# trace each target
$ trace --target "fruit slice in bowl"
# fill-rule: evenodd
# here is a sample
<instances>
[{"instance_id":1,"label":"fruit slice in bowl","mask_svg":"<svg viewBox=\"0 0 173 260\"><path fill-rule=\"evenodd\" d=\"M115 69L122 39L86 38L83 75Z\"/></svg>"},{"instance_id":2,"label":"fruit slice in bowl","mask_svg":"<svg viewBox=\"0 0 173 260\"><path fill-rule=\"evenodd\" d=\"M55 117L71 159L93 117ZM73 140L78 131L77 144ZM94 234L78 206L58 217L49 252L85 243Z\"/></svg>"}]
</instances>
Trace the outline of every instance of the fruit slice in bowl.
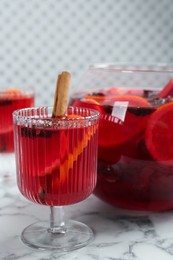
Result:
<instances>
[{"instance_id":1,"label":"fruit slice in bowl","mask_svg":"<svg viewBox=\"0 0 173 260\"><path fill-rule=\"evenodd\" d=\"M97 102L98 103L102 103L106 98L105 94L104 94L101 92L97 93L94 93L90 95L87 95L83 98L87 101L88 100L93 100Z\"/></svg>"},{"instance_id":2,"label":"fruit slice in bowl","mask_svg":"<svg viewBox=\"0 0 173 260\"><path fill-rule=\"evenodd\" d=\"M113 97L111 101L106 101L107 105L102 107L105 109L105 114L101 115L99 126L99 157L104 160L111 162L116 162L121 155L123 150L127 153L127 151L131 151L130 142L134 143L138 143L140 138L142 139L147 119L148 121L148 116L153 110L149 102L145 99L137 96L126 95L124 96L119 96ZM112 107L112 114L106 112L108 106Z\"/></svg>"},{"instance_id":3,"label":"fruit slice in bowl","mask_svg":"<svg viewBox=\"0 0 173 260\"><path fill-rule=\"evenodd\" d=\"M75 107L82 107L94 109L98 111L102 114L104 111L100 105L99 102L89 96L82 99L78 100L76 100L72 105Z\"/></svg>"},{"instance_id":4,"label":"fruit slice in bowl","mask_svg":"<svg viewBox=\"0 0 173 260\"><path fill-rule=\"evenodd\" d=\"M152 112L151 104L145 99L141 97L135 96L118 96L111 99L113 100L108 103L109 104L107 105L112 104L112 115L106 116L102 116L100 122L100 126L102 126L106 134L106 129L105 129L107 126L107 130L113 129L114 135L114 139L116 138L117 139L116 144L122 144L134 137L135 135L143 130L144 130L145 124L145 115L149 113L150 113L150 109ZM116 124L112 122L118 121L111 118L118 118L120 122L121 120L121 124ZM112 140L112 141L109 142L113 144L116 142ZM120 132L117 136L116 131ZM112 138L109 135L108 139Z\"/></svg>"},{"instance_id":5,"label":"fruit slice in bowl","mask_svg":"<svg viewBox=\"0 0 173 260\"><path fill-rule=\"evenodd\" d=\"M111 101L115 102L118 101L126 101L128 102L128 106L131 107L148 107L152 105L147 101L148 100L144 98L139 96L131 95L123 95L121 96L116 96L111 99Z\"/></svg>"},{"instance_id":6,"label":"fruit slice in bowl","mask_svg":"<svg viewBox=\"0 0 173 260\"><path fill-rule=\"evenodd\" d=\"M173 165L173 102L170 102L158 108L151 116L148 122L146 129L145 135L145 139L147 147L154 159L167 164L169 165Z\"/></svg>"},{"instance_id":7,"label":"fruit slice in bowl","mask_svg":"<svg viewBox=\"0 0 173 260\"><path fill-rule=\"evenodd\" d=\"M143 96L144 92L144 90L142 89L136 89L138 88L131 89L130 87L130 89L119 87L114 87L107 89L104 94L106 95L104 96L111 96L109 97L118 96L130 95L137 96Z\"/></svg>"}]
</instances>

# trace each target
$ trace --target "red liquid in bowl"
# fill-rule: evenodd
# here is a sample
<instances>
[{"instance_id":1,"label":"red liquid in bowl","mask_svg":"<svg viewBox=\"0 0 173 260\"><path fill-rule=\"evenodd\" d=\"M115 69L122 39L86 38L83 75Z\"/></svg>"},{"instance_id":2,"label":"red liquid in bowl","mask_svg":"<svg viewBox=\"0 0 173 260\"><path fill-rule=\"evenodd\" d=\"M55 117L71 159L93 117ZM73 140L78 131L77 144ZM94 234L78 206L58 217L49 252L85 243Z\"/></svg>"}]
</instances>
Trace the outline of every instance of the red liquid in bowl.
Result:
<instances>
[{"instance_id":1,"label":"red liquid in bowl","mask_svg":"<svg viewBox=\"0 0 173 260\"><path fill-rule=\"evenodd\" d=\"M75 106L86 106L94 108L100 111L102 115L100 120L99 131L98 164L98 177L96 189L94 190L95 195L112 205L128 209L150 211L161 211L173 208L173 129L173 105L172 98L158 98L154 92L150 91L144 91L140 92L136 90L131 90L130 94L124 92L121 97L118 89L111 89L107 90L103 90L98 93L92 93L76 97L74 95L70 102ZM123 102L123 108L119 111L118 106L113 109L116 105L115 101L119 101Z\"/></svg>"},{"instance_id":2,"label":"red liquid in bowl","mask_svg":"<svg viewBox=\"0 0 173 260\"><path fill-rule=\"evenodd\" d=\"M14 152L14 143L13 132L12 113L13 111L21 108L32 107L34 104L34 96L32 95L25 94L21 92L16 90L11 90L13 91L9 91L0 93L0 153L9 153Z\"/></svg>"}]
</instances>

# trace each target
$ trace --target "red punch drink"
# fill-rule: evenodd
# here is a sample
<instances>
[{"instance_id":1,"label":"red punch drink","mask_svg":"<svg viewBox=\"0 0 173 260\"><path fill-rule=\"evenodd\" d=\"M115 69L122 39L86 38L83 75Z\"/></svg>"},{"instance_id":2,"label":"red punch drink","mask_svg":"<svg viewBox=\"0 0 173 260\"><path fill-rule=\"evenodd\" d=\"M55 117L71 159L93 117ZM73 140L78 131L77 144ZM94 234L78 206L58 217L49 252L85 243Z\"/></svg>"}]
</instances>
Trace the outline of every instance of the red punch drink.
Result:
<instances>
[{"instance_id":1,"label":"red punch drink","mask_svg":"<svg viewBox=\"0 0 173 260\"><path fill-rule=\"evenodd\" d=\"M58 250L55 252L60 252L71 251L86 246L93 238L93 231L86 225L80 222L64 218L63 206L80 202L87 198L93 191L96 185L97 173L98 124L99 116L98 111L86 108L81 108L67 107L69 89L71 75L68 71L64 71L58 75L57 80L53 107L41 107L21 109L13 112L14 135L15 143L15 150L17 182L21 194L30 201L50 207L50 220L48 221L34 223L26 227L21 234L22 241L27 245L33 248L47 250Z\"/></svg>"},{"instance_id":2,"label":"red punch drink","mask_svg":"<svg viewBox=\"0 0 173 260\"><path fill-rule=\"evenodd\" d=\"M73 204L83 200L91 194L96 185L97 145L98 126L95 119L92 123L92 112L82 111L75 109L69 108L67 118L61 119L51 118L50 111L47 107L44 111L40 109L22 110L18 114L18 119L16 113L15 124L17 167L18 186L22 194L28 199L41 204L53 206Z\"/></svg>"},{"instance_id":3,"label":"red punch drink","mask_svg":"<svg viewBox=\"0 0 173 260\"><path fill-rule=\"evenodd\" d=\"M14 144L13 131L12 116L12 112L17 109L28 107L32 107L34 104L34 97L33 93L26 93L20 90L15 89L12 89L8 90L0 91L0 153L10 153L14 152Z\"/></svg>"},{"instance_id":4,"label":"red punch drink","mask_svg":"<svg viewBox=\"0 0 173 260\"><path fill-rule=\"evenodd\" d=\"M125 80L118 85L130 85L129 88L118 87L105 88L94 90L85 91L75 94L71 97L70 104L74 106L87 107L97 109L101 114L99 126L98 157L98 179L96 188L94 192L98 197L115 206L134 210L157 211L161 211L173 208L173 129L173 80L168 81L167 86L164 73L161 78L160 71L156 71L152 80L148 78L153 72L152 70L148 77L149 71L142 71L141 74L137 71L127 71L121 76L119 71L112 69L118 82L118 76ZM159 91L153 87L157 81L165 80L163 85L164 91ZM94 79L94 72L102 76L102 71L97 70L89 73L88 77L92 75L92 82ZM153 89L145 89L144 86L148 79ZM144 87L138 88L133 88L133 83L135 87L136 82ZM111 75L107 74L109 80ZM135 81L133 76L135 73ZM101 77L104 81L105 78Z\"/></svg>"}]
</instances>

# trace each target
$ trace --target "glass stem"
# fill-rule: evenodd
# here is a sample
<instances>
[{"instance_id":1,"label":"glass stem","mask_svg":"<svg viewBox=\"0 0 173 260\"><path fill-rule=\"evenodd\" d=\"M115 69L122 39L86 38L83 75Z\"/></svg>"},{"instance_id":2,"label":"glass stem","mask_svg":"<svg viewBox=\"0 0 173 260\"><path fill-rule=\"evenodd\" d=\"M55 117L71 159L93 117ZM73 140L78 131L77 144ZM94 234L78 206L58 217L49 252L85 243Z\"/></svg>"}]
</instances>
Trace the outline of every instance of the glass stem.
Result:
<instances>
[{"instance_id":1,"label":"glass stem","mask_svg":"<svg viewBox=\"0 0 173 260\"><path fill-rule=\"evenodd\" d=\"M50 206L50 225L49 232L54 233L64 234L66 232L65 221L65 217L64 219L65 213L64 215L64 210L63 206L56 207L52 206Z\"/></svg>"}]
</instances>

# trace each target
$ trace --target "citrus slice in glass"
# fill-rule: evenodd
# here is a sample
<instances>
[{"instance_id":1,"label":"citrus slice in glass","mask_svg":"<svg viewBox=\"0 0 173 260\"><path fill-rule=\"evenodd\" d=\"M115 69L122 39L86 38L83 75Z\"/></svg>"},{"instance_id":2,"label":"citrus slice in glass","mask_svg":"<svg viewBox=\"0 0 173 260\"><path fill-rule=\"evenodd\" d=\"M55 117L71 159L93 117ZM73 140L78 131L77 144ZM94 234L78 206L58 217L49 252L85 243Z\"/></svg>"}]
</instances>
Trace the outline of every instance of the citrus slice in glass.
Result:
<instances>
[{"instance_id":1,"label":"citrus slice in glass","mask_svg":"<svg viewBox=\"0 0 173 260\"><path fill-rule=\"evenodd\" d=\"M154 159L167 164L173 165L173 102L160 106L152 115L151 115L146 128L145 137L145 141L148 149Z\"/></svg>"},{"instance_id":2,"label":"citrus slice in glass","mask_svg":"<svg viewBox=\"0 0 173 260\"><path fill-rule=\"evenodd\" d=\"M44 175L50 174L57 170L59 170L60 174L60 179L63 183L68 173L69 169L73 168L74 161L75 162L78 158L78 157L83 151L86 147L91 138L96 132L98 127L94 125L94 129L91 133L91 126L88 126L86 130L87 131L83 131L83 139L82 137L76 142L76 145L73 144L71 148L68 144L70 143L69 139L71 138L71 135L66 135L62 130L61 132L61 136L60 140L62 141L62 148L60 154L59 153L60 158L57 158L51 165L51 166L46 168L46 173L45 171ZM80 115L74 114L72 115L68 115L67 118L84 118Z\"/></svg>"},{"instance_id":3,"label":"citrus slice in glass","mask_svg":"<svg viewBox=\"0 0 173 260\"><path fill-rule=\"evenodd\" d=\"M1 135L7 134L11 134L13 131L13 126L11 126L2 128L0 126L0 135L3 134Z\"/></svg>"}]
</instances>

